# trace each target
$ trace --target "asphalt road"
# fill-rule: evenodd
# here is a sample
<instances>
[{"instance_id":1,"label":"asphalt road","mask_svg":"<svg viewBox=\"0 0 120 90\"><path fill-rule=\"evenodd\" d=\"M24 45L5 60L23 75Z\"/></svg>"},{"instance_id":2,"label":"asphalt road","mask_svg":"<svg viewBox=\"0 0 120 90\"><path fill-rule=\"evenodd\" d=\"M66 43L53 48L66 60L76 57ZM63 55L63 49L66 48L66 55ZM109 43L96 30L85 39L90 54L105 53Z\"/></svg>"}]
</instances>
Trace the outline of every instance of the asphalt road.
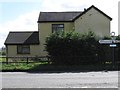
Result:
<instances>
[{"instance_id":1,"label":"asphalt road","mask_svg":"<svg viewBox=\"0 0 120 90\"><path fill-rule=\"evenodd\" d=\"M0 72L2 75L2 88L118 88L118 71L110 71L106 72L89 72L73 73L33 73L17 72Z\"/></svg>"}]
</instances>

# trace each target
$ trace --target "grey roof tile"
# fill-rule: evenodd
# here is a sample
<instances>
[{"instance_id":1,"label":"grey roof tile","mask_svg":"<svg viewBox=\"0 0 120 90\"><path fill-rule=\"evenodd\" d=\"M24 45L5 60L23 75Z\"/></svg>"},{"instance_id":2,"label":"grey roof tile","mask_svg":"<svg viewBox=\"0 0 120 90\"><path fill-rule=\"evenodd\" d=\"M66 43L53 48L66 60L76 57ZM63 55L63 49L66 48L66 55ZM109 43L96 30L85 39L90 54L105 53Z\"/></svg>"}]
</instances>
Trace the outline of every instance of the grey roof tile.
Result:
<instances>
[{"instance_id":1,"label":"grey roof tile","mask_svg":"<svg viewBox=\"0 0 120 90\"><path fill-rule=\"evenodd\" d=\"M39 44L39 35L38 31L33 31L31 32L11 32L9 33L7 38L4 44L7 45L12 45L25 44Z\"/></svg>"},{"instance_id":2,"label":"grey roof tile","mask_svg":"<svg viewBox=\"0 0 120 90\"><path fill-rule=\"evenodd\" d=\"M107 15L103 12L93 5L92 6L81 12L82 11L70 12L40 12L39 18L38 19L38 23L45 22L72 22L84 14L92 8L96 9L96 10L102 14L109 19L112 20L112 18Z\"/></svg>"},{"instance_id":3,"label":"grey roof tile","mask_svg":"<svg viewBox=\"0 0 120 90\"><path fill-rule=\"evenodd\" d=\"M50 22L57 21L62 22L63 20L63 22L67 21L65 22L70 21L71 21L83 12L40 12L39 19L38 17L38 22L43 22L47 21Z\"/></svg>"}]
</instances>

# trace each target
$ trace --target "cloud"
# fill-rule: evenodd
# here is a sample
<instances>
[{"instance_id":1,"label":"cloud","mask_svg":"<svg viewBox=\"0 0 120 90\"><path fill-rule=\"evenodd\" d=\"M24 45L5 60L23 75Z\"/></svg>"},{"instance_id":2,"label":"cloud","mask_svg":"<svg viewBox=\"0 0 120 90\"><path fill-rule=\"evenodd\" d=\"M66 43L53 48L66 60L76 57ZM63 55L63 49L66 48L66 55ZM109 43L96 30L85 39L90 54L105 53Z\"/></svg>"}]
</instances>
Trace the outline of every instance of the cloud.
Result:
<instances>
[{"instance_id":1,"label":"cloud","mask_svg":"<svg viewBox=\"0 0 120 90\"><path fill-rule=\"evenodd\" d=\"M32 11L32 12L21 15L19 17L12 21L7 21L9 22L3 23L2 27L3 25L4 30L8 32L9 31L20 31L18 30L23 31L29 31L27 30L32 31L30 30L34 31L32 30L37 30L37 20L39 15L39 11Z\"/></svg>"},{"instance_id":2,"label":"cloud","mask_svg":"<svg viewBox=\"0 0 120 90\"><path fill-rule=\"evenodd\" d=\"M47 11L62 11L74 9L75 10L84 10L82 9L87 8L91 6L92 5L94 5L98 7L103 9L104 10L105 9L112 8L112 6L117 4L118 2L118 0L114 1L116 0L59 0L61 1L55 0L44 0L41 6L42 8L42 10Z\"/></svg>"},{"instance_id":3,"label":"cloud","mask_svg":"<svg viewBox=\"0 0 120 90\"><path fill-rule=\"evenodd\" d=\"M3 46L3 44L10 30L11 31L37 31L38 29L37 20L39 15L39 11L35 10L37 11L32 11L28 13L26 13L17 17L15 20L10 21L3 23L1 23L0 28L1 32L0 35L0 39L1 41L0 46Z\"/></svg>"},{"instance_id":4,"label":"cloud","mask_svg":"<svg viewBox=\"0 0 120 90\"><path fill-rule=\"evenodd\" d=\"M120 0L59 0L61 1L57 0L38 0L42 3L40 3L40 8L39 10L35 10L24 14L20 15L15 19L14 20L3 23L1 23L0 28L0 30L2 30L0 34L0 41L1 39L0 47L4 45L3 44L10 30L11 31L36 31L38 30L37 19L38 21L39 12L42 11L83 11L85 7L86 8L91 7L89 6L94 5L111 17L113 18L112 22L111 23L111 31L116 31L117 34L118 30L118 1ZM36 2L36 1L37 0L33 1ZM38 1L37 3L39 3Z\"/></svg>"}]
</instances>

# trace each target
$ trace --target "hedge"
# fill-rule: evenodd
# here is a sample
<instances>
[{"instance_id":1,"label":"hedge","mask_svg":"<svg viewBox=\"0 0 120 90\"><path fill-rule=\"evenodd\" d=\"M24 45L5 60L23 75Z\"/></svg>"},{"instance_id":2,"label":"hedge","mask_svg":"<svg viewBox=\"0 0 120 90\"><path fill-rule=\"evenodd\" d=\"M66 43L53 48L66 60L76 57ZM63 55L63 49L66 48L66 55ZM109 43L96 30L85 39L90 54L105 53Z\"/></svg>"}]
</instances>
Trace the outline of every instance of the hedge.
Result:
<instances>
[{"instance_id":1,"label":"hedge","mask_svg":"<svg viewBox=\"0 0 120 90\"><path fill-rule=\"evenodd\" d=\"M109 45L100 45L98 41L99 40L97 36L96 36L94 32L90 31L87 33L81 34L73 32L59 32L59 33L57 32L52 34L48 37L46 38L46 42L45 46L46 50L51 58L53 64L71 65L88 64L94 64L101 63L105 62L106 59L104 58L107 56L111 56L106 54L109 54L105 52L107 52L108 51L109 53Z\"/></svg>"}]
</instances>

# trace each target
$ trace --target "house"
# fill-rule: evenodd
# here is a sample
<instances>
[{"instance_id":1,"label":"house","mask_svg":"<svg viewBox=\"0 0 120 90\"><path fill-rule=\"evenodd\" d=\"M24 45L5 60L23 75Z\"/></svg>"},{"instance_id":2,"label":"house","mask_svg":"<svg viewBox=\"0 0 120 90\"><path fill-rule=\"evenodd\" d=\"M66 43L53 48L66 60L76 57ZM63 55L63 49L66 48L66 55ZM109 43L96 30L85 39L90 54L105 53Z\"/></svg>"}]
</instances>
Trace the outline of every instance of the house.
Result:
<instances>
[{"instance_id":1,"label":"house","mask_svg":"<svg viewBox=\"0 0 120 90\"><path fill-rule=\"evenodd\" d=\"M92 5L92 6L87 9L86 9L83 11L64 12L40 12L40 14L37 23L38 21L38 32L10 32L5 42L5 44L7 48L7 56L42 56L47 55L47 51L46 53L44 46L45 48L45 41L46 37L50 35L52 33L58 31L66 31L64 32L74 31L78 33L84 33L90 31L96 32L94 33L100 37L107 36L111 35L110 34L110 21L113 19L107 15L96 7Z\"/></svg>"},{"instance_id":2,"label":"house","mask_svg":"<svg viewBox=\"0 0 120 90\"><path fill-rule=\"evenodd\" d=\"M33 57L35 56L40 54L38 53L40 53L38 49L39 49L39 32L37 31L31 31L27 32L9 32L9 34L5 42L7 55L8 57L21 56L23 57L26 56L24 57L29 56Z\"/></svg>"}]
</instances>

